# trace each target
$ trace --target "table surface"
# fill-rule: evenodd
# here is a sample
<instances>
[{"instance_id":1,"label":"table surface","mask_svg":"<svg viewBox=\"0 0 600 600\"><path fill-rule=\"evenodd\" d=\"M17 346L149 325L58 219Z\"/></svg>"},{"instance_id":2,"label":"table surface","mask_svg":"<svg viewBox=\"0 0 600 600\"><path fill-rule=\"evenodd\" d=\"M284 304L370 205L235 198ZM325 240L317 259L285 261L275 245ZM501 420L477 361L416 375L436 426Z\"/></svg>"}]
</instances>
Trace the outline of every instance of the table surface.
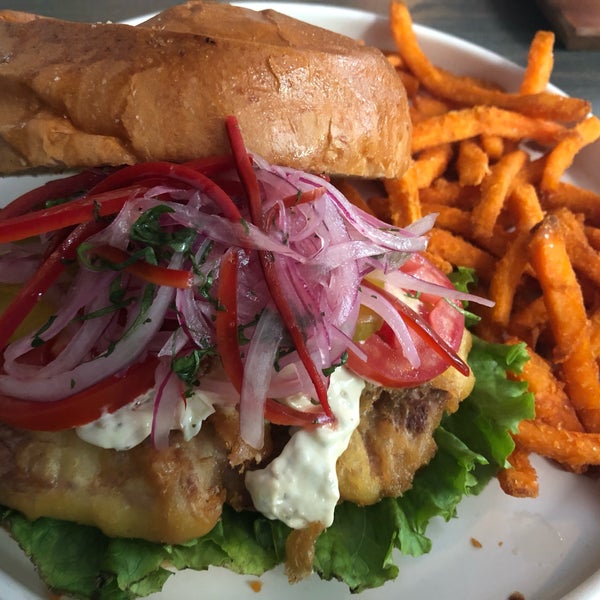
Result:
<instances>
[{"instance_id":1,"label":"table surface","mask_svg":"<svg viewBox=\"0 0 600 600\"><path fill-rule=\"evenodd\" d=\"M535 32L540 29L549 29L550 25L534 0L406 0L415 21L458 36L480 45L522 65L526 60L529 44ZM176 0L0 0L0 8L9 8L63 18L85 21L121 20L163 9L179 1ZM600 51L568 51L558 41L555 51L555 64L552 82L569 94L590 100L597 114L600 106ZM308 0L314 3L342 5L385 14L388 9L388 0Z\"/></svg>"}]
</instances>

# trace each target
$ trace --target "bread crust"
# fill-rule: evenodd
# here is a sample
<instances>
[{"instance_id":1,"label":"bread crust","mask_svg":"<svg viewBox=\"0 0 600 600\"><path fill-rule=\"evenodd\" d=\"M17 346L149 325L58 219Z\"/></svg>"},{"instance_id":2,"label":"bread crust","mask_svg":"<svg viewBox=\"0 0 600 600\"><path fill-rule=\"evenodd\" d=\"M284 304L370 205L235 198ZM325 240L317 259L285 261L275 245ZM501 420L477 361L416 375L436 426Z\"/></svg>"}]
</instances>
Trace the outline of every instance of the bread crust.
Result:
<instances>
[{"instance_id":1,"label":"bread crust","mask_svg":"<svg viewBox=\"0 0 600 600\"><path fill-rule=\"evenodd\" d=\"M9 173L40 167L54 168L128 164L153 160L183 161L229 151L222 120L230 114L236 115L249 149L271 162L309 171L372 177L398 177L405 171L409 158L410 124L405 91L397 74L378 50L361 45L353 40L270 11L257 12L227 5L193 2L171 9L138 27L118 24L84 24L37 17L8 11L0 12L0 172Z\"/></svg>"}]
</instances>

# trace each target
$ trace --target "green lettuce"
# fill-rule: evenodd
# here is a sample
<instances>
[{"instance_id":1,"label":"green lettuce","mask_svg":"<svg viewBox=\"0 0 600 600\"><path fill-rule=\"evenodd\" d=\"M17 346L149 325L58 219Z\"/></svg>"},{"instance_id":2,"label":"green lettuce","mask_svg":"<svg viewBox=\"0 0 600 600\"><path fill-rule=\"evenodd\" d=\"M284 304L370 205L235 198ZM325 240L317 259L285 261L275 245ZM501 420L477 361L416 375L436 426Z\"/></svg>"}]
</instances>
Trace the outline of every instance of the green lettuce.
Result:
<instances>
[{"instance_id":1,"label":"green lettuce","mask_svg":"<svg viewBox=\"0 0 600 600\"><path fill-rule=\"evenodd\" d=\"M320 535L316 543L315 568L322 578L343 580L353 592L381 585L398 575L398 566L392 559L394 549L415 556L428 552L432 544L425 531L432 518L440 517L447 521L456 516L456 507L464 495L478 494L499 469L504 467L514 444L509 432L515 432L521 419L533 418L534 404L525 384L507 379L507 371L519 372L528 358L523 345L510 346L490 344L475 338L469 361L476 377L475 388L456 413L446 416L435 434L438 452L430 463L416 474L412 488L399 499L385 499L375 505L361 508L349 503L341 503L336 510L334 524ZM183 545L163 545L128 539L110 539L94 528L46 518L30 522L18 512L0 508L0 520L35 564L41 576L52 590L78 598L94 598L98 600L130 600L160 590L172 571L164 566L202 570L210 565L223 566L240 573L258 576L284 561L288 527L251 512L238 513L226 507L221 520L209 534Z\"/></svg>"}]
</instances>

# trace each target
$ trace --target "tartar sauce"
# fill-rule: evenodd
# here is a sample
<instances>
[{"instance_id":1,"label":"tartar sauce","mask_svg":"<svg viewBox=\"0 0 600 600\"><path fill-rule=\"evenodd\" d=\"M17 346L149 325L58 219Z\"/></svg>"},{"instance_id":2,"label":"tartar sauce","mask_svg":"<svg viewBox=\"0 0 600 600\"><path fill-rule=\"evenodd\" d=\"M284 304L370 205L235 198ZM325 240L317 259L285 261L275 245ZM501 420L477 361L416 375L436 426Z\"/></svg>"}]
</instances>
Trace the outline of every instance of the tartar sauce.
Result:
<instances>
[{"instance_id":1,"label":"tartar sauce","mask_svg":"<svg viewBox=\"0 0 600 600\"><path fill-rule=\"evenodd\" d=\"M152 426L154 399L154 392L151 390L111 414L106 413L97 420L83 426L76 428L77 435L86 442L104 448L110 448L118 450L127 450L137 445L150 435ZM187 442L200 431L202 421L214 412L213 404L215 399L213 394L196 389L184 402L180 402L178 408L175 412L171 429L181 431Z\"/></svg>"},{"instance_id":2,"label":"tartar sauce","mask_svg":"<svg viewBox=\"0 0 600 600\"><path fill-rule=\"evenodd\" d=\"M248 472L245 479L246 486L251 495L255 508L268 518L282 521L294 529L302 529L312 522L319 522L328 528L333 521L335 507L339 499L339 490L336 469L337 460L347 447L352 433L359 423L360 415L359 401L365 381L341 366L330 377L328 399L336 420L335 425L299 430L294 433L281 453L266 468Z\"/></svg>"}]
</instances>

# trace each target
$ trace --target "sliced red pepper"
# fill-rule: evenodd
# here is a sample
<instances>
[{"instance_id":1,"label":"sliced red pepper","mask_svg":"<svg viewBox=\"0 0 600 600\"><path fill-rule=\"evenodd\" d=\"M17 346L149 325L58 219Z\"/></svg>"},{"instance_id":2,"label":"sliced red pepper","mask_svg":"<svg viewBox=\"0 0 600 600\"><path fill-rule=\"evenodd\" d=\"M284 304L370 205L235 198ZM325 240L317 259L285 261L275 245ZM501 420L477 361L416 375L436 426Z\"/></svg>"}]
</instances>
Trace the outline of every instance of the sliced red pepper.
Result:
<instances>
[{"instance_id":1,"label":"sliced red pepper","mask_svg":"<svg viewBox=\"0 0 600 600\"><path fill-rule=\"evenodd\" d=\"M85 171L74 175L59 179L50 181L34 189L29 191L15 199L0 211L0 220L3 220L21 215L31 211L43 208L46 202L68 197L80 191L87 190L90 186L94 185L104 178L106 174L99 171Z\"/></svg>"},{"instance_id":2,"label":"sliced red pepper","mask_svg":"<svg viewBox=\"0 0 600 600\"><path fill-rule=\"evenodd\" d=\"M272 258L265 252L259 252L262 268L273 300L291 337L297 352L315 388L318 400L324 412L330 420L335 418L328 402L327 391L322 377L307 348L302 330L298 324L278 280Z\"/></svg>"},{"instance_id":3,"label":"sliced red pepper","mask_svg":"<svg viewBox=\"0 0 600 600\"><path fill-rule=\"evenodd\" d=\"M218 308L215 319L215 331L217 350L221 358L226 375L239 393L241 393L244 369L241 358L238 337L238 313L237 306L239 254L237 248L229 248L222 257L220 265L217 294L218 302Z\"/></svg>"},{"instance_id":4,"label":"sliced red pepper","mask_svg":"<svg viewBox=\"0 0 600 600\"><path fill-rule=\"evenodd\" d=\"M279 402L271 398L267 398L265 406L265 417L271 424L308 428L315 426L331 423L331 418L324 413L322 409L302 411Z\"/></svg>"},{"instance_id":5,"label":"sliced red pepper","mask_svg":"<svg viewBox=\"0 0 600 600\"><path fill-rule=\"evenodd\" d=\"M162 161L141 163L123 168L106 178L91 190L90 193L97 194L138 183L142 183L149 179L160 177L188 185L208 195L219 207L227 218L235 222L242 220L242 215L230 196L213 181L202 173L184 165Z\"/></svg>"},{"instance_id":6,"label":"sliced red pepper","mask_svg":"<svg viewBox=\"0 0 600 600\"><path fill-rule=\"evenodd\" d=\"M244 372L244 368L240 353L238 333L237 288L237 277L239 258L239 251L233 248L226 251L221 261L217 294L219 307L215 323L217 350L221 358L225 373L237 391L241 394ZM272 423L280 425L306 427L331 421L322 411L318 412L301 411L294 408L280 403L267 397L265 407L265 418Z\"/></svg>"},{"instance_id":7,"label":"sliced red pepper","mask_svg":"<svg viewBox=\"0 0 600 600\"><path fill-rule=\"evenodd\" d=\"M271 295L296 348L299 356L315 388L319 402L325 413L331 421L335 418L328 403L327 390L324 381L307 348L302 330L298 324L291 308L279 283L275 270L272 255L264 251L259 251L260 262ZM240 178L244 185L249 202L251 217L254 224L264 230L262 211L262 202L258 182L244 144L236 117L227 117L226 124L231 146Z\"/></svg>"},{"instance_id":8,"label":"sliced red pepper","mask_svg":"<svg viewBox=\"0 0 600 600\"><path fill-rule=\"evenodd\" d=\"M183 163L185 166L208 176L221 172L227 169L236 168L231 154L225 154L227 155L222 155L207 157L196 159Z\"/></svg>"},{"instance_id":9,"label":"sliced red pepper","mask_svg":"<svg viewBox=\"0 0 600 600\"><path fill-rule=\"evenodd\" d=\"M142 194L148 188L139 186L133 186L127 188L91 195L59 205L0 221L0 243L12 242L80 224L117 213L124 205L128 201Z\"/></svg>"},{"instance_id":10,"label":"sliced red pepper","mask_svg":"<svg viewBox=\"0 0 600 600\"><path fill-rule=\"evenodd\" d=\"M317 187L307 191L300 191L296 194L288 196L283 199L283 203L286 208L291 208L301 204L313 202L321 198L325 192L325 187Z\"/></svg>"},{"instance_id":11,"label":"sliced red pepper","mask_svg":"<svg viewBox=\"0 0 600 600\"><path fill-rule=\"evenodd\" d=\"M184 289L192 287L193 283L193 272L185 270L169 268L153 265L144 261L138 260L122 268L124 271L128 272L145 281L159 285ZM112 263L116 266L127 263L132 257L126 252L113 246L105 245L93 247L92 253Z\"/></svg>"},{"instance_id":12,"label":"sliced red pepper","mask_svg":"<svg viewBox=\"0 0 600 600\"><path fill-rule=\"evenodd\" d=\"M4 348L12 335L25 318L31 311L43 295L63 272L68 262L75 259L78 246L86 239L103 228L104 224L98 221L91 221L75 228L49 256L43 263L34 275L22 286L17 294L0 316L0 349Z\"/></svg>"},{"instance_id":13,"label":"sliced red pepper","mask_svg":"<svg viewBox=\"0 0 600 600\"><path fill-rule=\"evenodd\" d=\"M125 373L113 375L82 391L60 400L46 402L42 401L26 400L0 394L0 421L10 426L40 431L57 431L82 426L99 418L105 413L112 413L129 403L154 386L154 373L158 360L153 356L144 361L130 366Z\"/></svg>"}]
</instances>

